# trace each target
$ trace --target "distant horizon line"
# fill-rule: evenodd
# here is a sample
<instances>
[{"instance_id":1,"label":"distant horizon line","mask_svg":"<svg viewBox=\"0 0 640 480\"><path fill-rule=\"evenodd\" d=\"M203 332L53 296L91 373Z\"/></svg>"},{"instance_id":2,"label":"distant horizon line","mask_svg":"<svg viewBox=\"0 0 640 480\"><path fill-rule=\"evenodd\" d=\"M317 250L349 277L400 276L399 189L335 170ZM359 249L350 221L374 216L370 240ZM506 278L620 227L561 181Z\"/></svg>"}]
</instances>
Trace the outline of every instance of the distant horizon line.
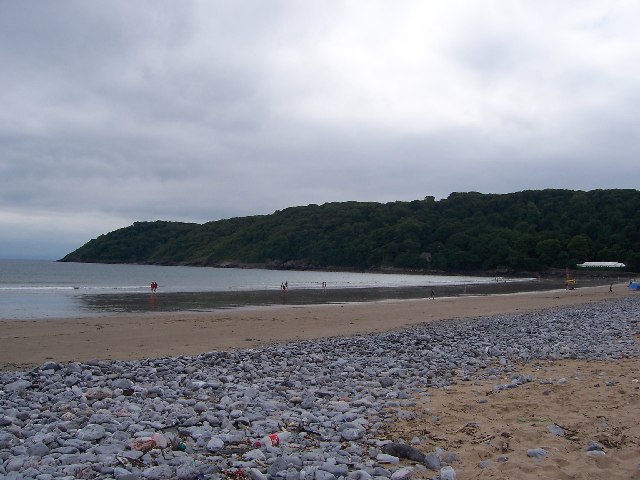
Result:
<instances>
[{"instance_id":1,"label":"distant horizon line","mask_svg":"<svg viewBox=\"0 0 640 480\"><path fill-rule=\"evenodd\" d=\"M17 257L0 257L0 261L12 260L33 261L58 261L59 259L60 258L37 256L30 257L26 256L19 257L15 256Z\"/></svg>"}]
</instances>

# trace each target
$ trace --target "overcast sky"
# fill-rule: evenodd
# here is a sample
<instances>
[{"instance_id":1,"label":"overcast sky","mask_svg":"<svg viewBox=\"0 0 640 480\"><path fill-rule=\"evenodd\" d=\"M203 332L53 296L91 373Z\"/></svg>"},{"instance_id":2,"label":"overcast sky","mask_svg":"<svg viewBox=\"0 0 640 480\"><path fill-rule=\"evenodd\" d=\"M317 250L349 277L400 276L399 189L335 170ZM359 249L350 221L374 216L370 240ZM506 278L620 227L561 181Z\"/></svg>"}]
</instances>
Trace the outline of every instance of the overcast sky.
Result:
<instances>
[{"instance_id":1,"label":"overcast sky","mask_svg":"<svg viewBox=\"0 0 640 480\"><path fill-rule=\"evenodd\" d=\"M272 212L291 206L355 200L382 202L446 197L452 192L508 193L529 189L562 188L589 190L600 188L637 188L640 183L640 1L592 0L241 1L61 1L0 0L0 258L59 258L92 238L137 221L167 220L200 222Z\"/></svg>"}]
</instances>

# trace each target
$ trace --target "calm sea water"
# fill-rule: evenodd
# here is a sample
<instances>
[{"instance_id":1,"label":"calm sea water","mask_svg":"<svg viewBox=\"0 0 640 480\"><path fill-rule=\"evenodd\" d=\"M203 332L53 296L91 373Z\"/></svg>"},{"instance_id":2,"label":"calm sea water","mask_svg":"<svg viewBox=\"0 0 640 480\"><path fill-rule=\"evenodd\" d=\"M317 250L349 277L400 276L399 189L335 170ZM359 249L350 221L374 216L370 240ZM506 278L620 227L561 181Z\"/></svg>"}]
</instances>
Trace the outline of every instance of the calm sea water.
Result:
<instances>
[{"instance_id":1,"label":"calm sea water","mask_svg":"<svg viewBox=\"0 0 640 480\"><path fill-rule=\"evenodd\" d=\"M0 319L25 319L75 317L128 312L167 311L204 311L218 308L289 303L298 304L377 300L388 298L427 296L431 289L457 285L478 285L496 282L494 278L476 277L301 271L282 271L255 269L228 269L197 267L91 264L28 260L0 260ZM159 284L157 294L151 294L149 285L153 280ZM289 289L284 295L279 288L282 282L288 282ZM324 281L327 289L321 288Z\"/></svg>"}]
</instances>

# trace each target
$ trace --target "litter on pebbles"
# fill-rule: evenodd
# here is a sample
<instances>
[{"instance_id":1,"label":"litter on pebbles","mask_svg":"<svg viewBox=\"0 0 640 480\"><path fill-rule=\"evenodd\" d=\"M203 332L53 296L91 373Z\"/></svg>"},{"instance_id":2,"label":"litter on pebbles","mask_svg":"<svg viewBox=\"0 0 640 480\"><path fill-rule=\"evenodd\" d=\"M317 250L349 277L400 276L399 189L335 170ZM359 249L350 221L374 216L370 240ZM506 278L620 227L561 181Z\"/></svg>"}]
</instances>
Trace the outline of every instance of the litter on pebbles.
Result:
<instances>
[{"instance_id":1,"label":"litter on pebbles","mask_svg":"<svg viewBox=\"0 0 640 480\"><path fill-rule=\"evenodd\" d=\"M32 478L40 480L82 478L148 479L245 478L260 480L268 478L330 480L341 477L365 480L373 477L401 480L420 472L421 478L455 478L455 464L447 465L441 451L423 451L420 444L402 445L384 437L384 425L397 420L399 411L412 405L412 395L427 388L444 388L455 379L485 378L516 361L569 358L608 359L639 356L636 319L640 298L627 297L580 306L519 314L433 322L393 332L288 343L253 349L136 361L48 362L29 371L0 373L0 475L4 478ZM521 378L503 388L514 388L530 379Z\"/></svg>"}]
</instances>

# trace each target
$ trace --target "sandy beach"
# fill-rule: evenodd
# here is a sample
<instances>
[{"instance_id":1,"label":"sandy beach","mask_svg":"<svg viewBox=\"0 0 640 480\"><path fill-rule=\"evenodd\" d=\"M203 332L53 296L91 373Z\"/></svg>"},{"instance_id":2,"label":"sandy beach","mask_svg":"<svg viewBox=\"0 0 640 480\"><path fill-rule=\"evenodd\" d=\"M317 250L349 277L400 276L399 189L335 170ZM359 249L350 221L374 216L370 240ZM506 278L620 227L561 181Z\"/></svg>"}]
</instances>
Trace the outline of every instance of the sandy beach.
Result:
<instances>
[{"instance_id":1,"label":"sandy beach","mask_svg":"<svg viewBox=\"0 0 640 480\"><path fill-rule=\"evenodd\" d=\"M616 362L564 360L554 361L537 361L515 367L516 374L531 375L535 380L514 389L495 391L494 386L510 381L505 375L492 381L461 382L443 389L430 389L424 392L413 411L417 416L409 421L400 421L391 425L387 432L389 438L410 443L415 436L422 441L421 448L428 451L433 445L456 452L460 459L454 464L458 479L494 479L498 480L521 479L582 479L587 480L640 479L640 426L637 421L640 416L640 361L636 358ZM592 440L604 446L604 454L587 454L586 447ZM535 447L544 449L546 455L539 459L528 458L527 451ZM558 436L549 431L552 425L560 427L565 434Z\"/></svg>"},{"instance_id":2,"label":"sandy beach","mask_svg":"<svg viewBox=\"0 0 640 480\"><path fill-rule=\"evenodd\" d=\"M611 294L608 286L588 287L578 289L529 292L515 294L460 297L304 306L283 305L255 308L241 308L202 313L133 314L84 318L33 320L0 320L0 370L11 370L29 368L48 360L63 361L85 361L91 359L110 359L127 360L197 354L211 351L253 347L277 342L386 331L429 321L520 312L579 304L627 295L638 294L628 290L625 284L616 284Z\"/></svg>"},{"instance_id":3,"label":"sandy beach","mask_svg":"<svg viewBox=\"0 0 640 480\"><path fill-rule=\"evenodd\" d=\"M614 361L556 360L534 360L501 368L499 376L455 379L449 387L425 389L414 396L413 406L405 407L413 416L390 421L380 436L381 440L412 444L425 453L440 448L455 455L451 462L458 479L640 479L640 358L620 358ZM216 350L231 350L288 341L387 331L431 321L514 313L523 313L639 295L618 283L610 293L608 286L500 295L306 306L281 306L224 310L209 313L145 314L76 319L20 321L0 321L0 365L3 370L24 369L48 361L85 361L91 359L127 360L196 354ZM531 380L515 388L496 390L496 386L508 383L515 376L529 376ZM420 465L411 478L432 478L434 473ZM533 458L527 454L532 449L544 450L544 456ZM415 462L404 459L395 468L404 466L416 468ZM586 451L593 441L602 449L595 453ZM563 430L560 437L549 431L553 425Z\"/></svg>"}]
</instances>

